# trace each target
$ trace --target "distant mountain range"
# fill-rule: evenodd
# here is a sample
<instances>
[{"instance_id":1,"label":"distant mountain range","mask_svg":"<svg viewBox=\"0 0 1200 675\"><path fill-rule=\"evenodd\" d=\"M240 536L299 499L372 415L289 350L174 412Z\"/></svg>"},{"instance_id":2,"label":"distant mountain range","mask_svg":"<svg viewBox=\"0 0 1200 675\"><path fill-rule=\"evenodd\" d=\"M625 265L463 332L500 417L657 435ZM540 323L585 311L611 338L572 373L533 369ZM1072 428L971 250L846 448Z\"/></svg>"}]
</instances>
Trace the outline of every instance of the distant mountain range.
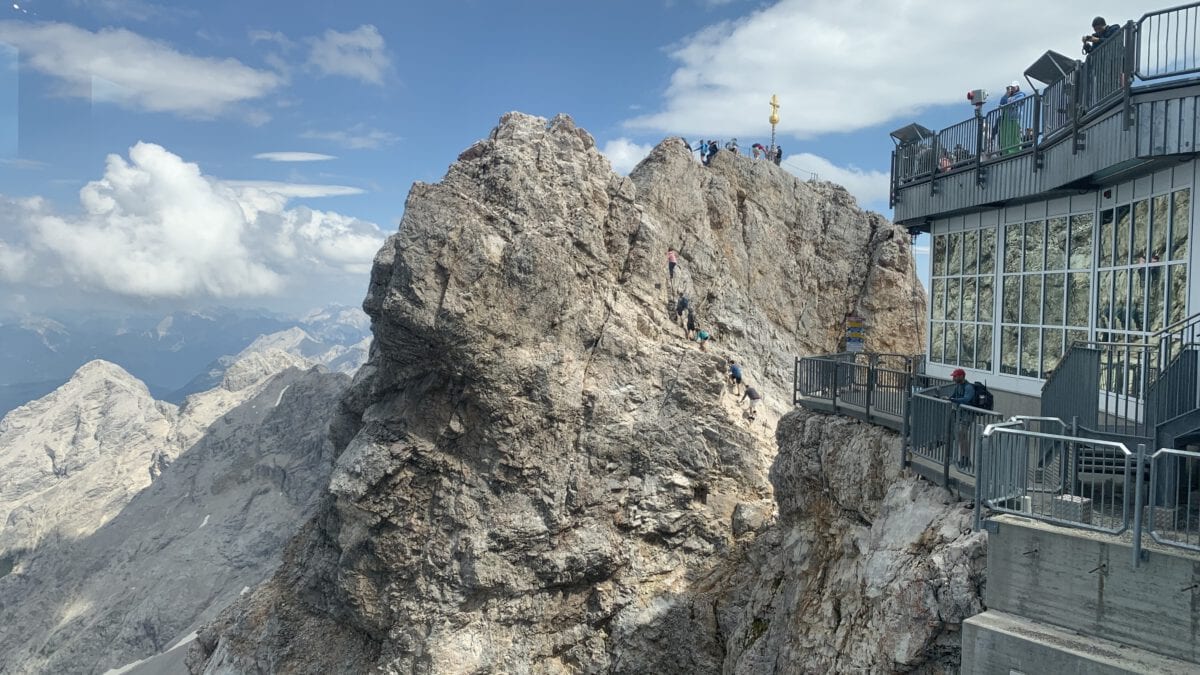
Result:
<instances>
[{"instance_id":1,"label":"distant mountain range","mask_svg":"<svg viewBox=\"0 0 1200 675\"><path fill-rule=\"evenodd\" d=\"M369 319L359 309L334 304L297 317L287 317L262 310L213 309L200 312L176 312L166 315L76 315L32 316L0 320L0 416L17 407L45 395L65 383L80 366L96 358L115 363L146 384L153 397L179 404L188 394L212 388L223 372L222 357L228 361L262 337L299 329L304 337L288 333L293 348L281 347L293 354L324 364L337 372L352 372L364 359L370 335Z\"/></svg>"}]
</instances>

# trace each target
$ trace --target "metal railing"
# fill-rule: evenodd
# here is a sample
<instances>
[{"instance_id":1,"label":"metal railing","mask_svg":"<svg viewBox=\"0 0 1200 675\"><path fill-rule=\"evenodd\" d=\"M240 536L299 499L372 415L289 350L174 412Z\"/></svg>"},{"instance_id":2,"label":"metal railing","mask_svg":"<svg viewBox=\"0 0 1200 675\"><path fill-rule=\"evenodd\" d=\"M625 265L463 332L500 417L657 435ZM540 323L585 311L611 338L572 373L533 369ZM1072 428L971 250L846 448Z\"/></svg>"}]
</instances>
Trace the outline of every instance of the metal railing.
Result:
<instances>
[{"instance_id":1,"label":"metal railing","mask_svg":"<svg viewBox=\"0 0 1200 675\"><path fill-rule=\"evenodd\" d=\"M1135 51L1136 57L1135 75L1141 80L1152 80L1200 72L1200 56L1198 52L1197 37L1200 33L1200 2L1145 14L1137 23L1136 31L1139 38Z\"/></svg>"},{"instance_id":2,"label":"metal railing","mask_svg":"<svg viewBox=\"0 0 1200 675\"><path fill-rule=\"evenodd\" d=\"M995 159L1015 154L1033 147L1040 131L1037 127L1035 116L1039 103L1036 96L1026 96L1018 100L1007 103L989 112L983 119L984 160Z\"/></svg>"},{"instance_id":3,"label":"metal railing","mask_svg":"<svg viewBox=\"0 0 1200 675\"><path fill-rule=\"evenodd\" d=\"M1134 455L1123 443L1028 430L1019 416L1008 423L989 425L983 432L983 451L980 457L980 475L976 483L976 501L999 513L1009 513L1057 524L1111 534L1121 534L1132 527L1136 487L1141 474Z\"/></svg>"},{"instance_id":4,"label":"metal railing","mask_svg":"<svg viewBox=\"0 0 1200 675\"><path fill-rule=\"evenodd\" d=\"M986 116L967 119L919 141L897 146L893 153L892 202L893 207L900 187L936 178L939 174L972 166L979 167L989 159L1002 159L1058 137L1067 128L1079 139L1081 126L1124 99L1128 106L1133 89L1143 83L1200 73L1200 2L1144 14L1137 22L1130 21L1115 35L1098 45L1064 78L1017 102L1008 114L1001 108L989 112Z\"/></svg>"},{"instance_id":5,"label":"metal railing","mask_svg":"<svg viewBox=\"0 0 1200 675\"><path fill-rule=\"evenodd\" d=\"M1074 118L1073 104L1078 70L1074 70L1061 79L1047 86L1043 92L1034 98L1040 103L1041 109L1040 119L1042 128L1042 140L1051 140L1059 131L1070 127Z\"/></svg>"},{"instance_id":6,"label":"metal railing","mask_svg":"<svg viewBox=\"0 0 1200 675\"><path fill-rule=\"evenodd\" d=\"M1132 47L1135 32L1131 23L1114 35L1095 47L1088 55L1083 72L1086 78L1081 89L1082 94L1081 101L1084 111L1091 111L1107 105L1120 97L1125 86L1131 84L1132 74L1128 69L1127 46Z\"/></svg>"},{"instance_id":7,"label":"metal railing","mask_svg":"<svg viewBox=\"0 0 1200 675\"><path fill-rule=\"evenodd\" d=\"M1200 474L1200 453L1174 449L1159 449L1149 458L1150 472L1149 502L1147 506L1145 527L1153 540L1162 545L1200 552L1200 495L1197 491Z\"/></svg>"},{"instance_id":8,"label":"metal railing","mask_svg":"<svg viewBox=\"0 0 1200 675\"><path fill-rule=\"evenodd\" d=\"M979 135L979 120L974 117L942 130L937 136L938 156L937 169L941 172L947 172L973 164L978 161Z\"/></svg>"},{"instance_id":9,"label":"metal railing","mask_svg":"<svg viewBox=\"0 0 1200 675\"><path fill-rule=\"evenodd\" d=\"M901 431L906 421L909 394L913 391L914 371L924 364L921 356L890 353L841 353L837 354L796 358L793 403L859 417Z\"/></svg>"}]
</instances>

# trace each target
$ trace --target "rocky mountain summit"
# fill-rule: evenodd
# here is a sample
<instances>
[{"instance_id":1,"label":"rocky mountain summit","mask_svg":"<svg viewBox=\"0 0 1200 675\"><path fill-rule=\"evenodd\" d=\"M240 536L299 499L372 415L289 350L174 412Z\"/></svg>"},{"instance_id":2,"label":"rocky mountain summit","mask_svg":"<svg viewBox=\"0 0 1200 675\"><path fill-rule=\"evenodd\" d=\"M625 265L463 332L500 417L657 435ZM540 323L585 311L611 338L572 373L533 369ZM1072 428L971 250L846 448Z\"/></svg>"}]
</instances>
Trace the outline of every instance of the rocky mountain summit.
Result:
<instances>
[{"instance_id":1,"label":"rocky mountain summit","mask_svg":"<svg viewBox=\"0 0 1200 675\"><path fill-rule=\"evenodd\" d=\"M66 384L43 398L17 408L0 420L0 524L0 559L39 547L45 537L72 539L90 534L109 520L166 468L178 455L199 440L212 422L257 393L274 375L290 367L308 367L307 361L278 350L265 350L236 361L216 388L190 396L181 407L153 399L144 383L111 362L94 361L82 366Z\"/></svg>"},{"instance_id":2,"label":"rocky mountain summit","mask_svg":"<svg viewBox=\"0 0 1200 675\"><path fill-rule=\"evenodd\" d=\"M959 520L927 489L898 475L885 432L867 427L835 434L844 419L785 417L777 445L770 432L789 405L794 356L838 349L847 312L866 318L869 347L882 352L918 350L924 304L906 233L876 214L863 213L839 186L802 182L773 164L720 152L709 167L698 165L680 139L666 139L626 179L615 174L588 134L564 115L548 120L511 112L488 137L463 152L440 183L413 185L400 227L376 257L365 305L376 340L331 429L338 456L323 503L287 549L276 575L200 632L188 663L194 673L790 672L814 649L826 665L903 664L906 670L936 669L956 612L970 605L971 543L957 533ZM750 421L724 375L729 357L741 361L749 381L766 395L765 413ZM689 340L669 312L680 292L689 297L700 325L715 335L705 351ZM963 576L962 593L943 592L930 575ZM944 563L928 563L929 552L949 546L969 552ZM667 247L681 254L676 279L667 276ZM906 639L880 639L859 629L902 631ZM831 645L817 644L818 635L841 636Z\"/></svg>"},{"instance_id":3,"label":"rocky mountain summit","mask_svg":"<svg viewBox=\"0 0 1200 675\"><path fill-rule=\"evenodd\" d=\"M152 399L145 385L114 364L96 360L82 367L67 384L46 397L10 412L0 424L0 616L0 673L99 673L156 653L208 620L240 594L259 583L278 563L283 544L308 517L327 484L333 462L328 427L350 377L313 368L305 360L275 349L262 349L231 363L219 387L190 396L182 407Z\"/></svg>"}]
</instances>

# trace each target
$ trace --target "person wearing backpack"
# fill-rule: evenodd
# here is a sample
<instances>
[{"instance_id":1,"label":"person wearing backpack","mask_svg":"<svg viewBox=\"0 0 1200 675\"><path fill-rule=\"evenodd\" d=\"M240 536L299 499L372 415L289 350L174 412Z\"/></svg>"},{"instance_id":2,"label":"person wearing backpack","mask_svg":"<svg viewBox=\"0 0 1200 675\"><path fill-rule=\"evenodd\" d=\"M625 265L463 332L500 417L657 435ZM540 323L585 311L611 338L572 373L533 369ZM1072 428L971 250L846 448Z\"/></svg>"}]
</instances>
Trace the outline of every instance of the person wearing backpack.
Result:
<instances>
[{"instance_id":1,"label":"person wearing backpack","mask_svg":"<svg viewBox=\"0 0 1200 675\"><path fill-rule=\"evenodd\" d=\"M954 370L951 375L954 385L947 399L956 406L972 406L976 399L976 389L974 385L966 380L966 375L964 370L960 368ZM969 440L971 421L969 415L959 414L956 429L956 437L958 448L958 455L957 466L961 471L971 467L970 446Z\"/></svg>"}]
</instances>

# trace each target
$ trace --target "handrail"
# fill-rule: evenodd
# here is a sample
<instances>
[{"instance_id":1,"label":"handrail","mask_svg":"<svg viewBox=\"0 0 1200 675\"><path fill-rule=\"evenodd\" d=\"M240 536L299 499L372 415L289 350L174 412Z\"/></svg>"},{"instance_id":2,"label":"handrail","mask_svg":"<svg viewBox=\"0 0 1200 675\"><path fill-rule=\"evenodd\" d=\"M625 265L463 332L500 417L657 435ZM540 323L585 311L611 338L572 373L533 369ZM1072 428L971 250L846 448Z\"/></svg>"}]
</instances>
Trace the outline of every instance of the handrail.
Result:
<instances>
[{"instance_id":1,"label":"handrail","mask_svg":"<svg viewBox=\"0 0 1200 675\"><path fill-rule=\"evenodd\" d=\"M1153 65L1145 63L1152 55L1148 48L1156 43L1148 41L1144 43L1139 39L1136 54L1134 73L1138 78L1147 81L1200 72L1200 67L1195 42L1197 35L1200 2L1145 13L1136 23L1136 30L1139 37L1148 33L1155 34L1170 34L1173 24L1177 36L1181 22L1184 26L1184 41L1189 35L1194 39L1189 52L1187 43L1183 45L1182 64L1191 64L1185 68L1159 69L1157 60ZM1178 48L1174 52L1175 59L1172 63L1177 65L1180 56ZM1166 55L1170 50L1161 53L1157 52L1152 56ZM1184 15L1180 22L1179 14Z\"/></svg>"}]
</instances>

